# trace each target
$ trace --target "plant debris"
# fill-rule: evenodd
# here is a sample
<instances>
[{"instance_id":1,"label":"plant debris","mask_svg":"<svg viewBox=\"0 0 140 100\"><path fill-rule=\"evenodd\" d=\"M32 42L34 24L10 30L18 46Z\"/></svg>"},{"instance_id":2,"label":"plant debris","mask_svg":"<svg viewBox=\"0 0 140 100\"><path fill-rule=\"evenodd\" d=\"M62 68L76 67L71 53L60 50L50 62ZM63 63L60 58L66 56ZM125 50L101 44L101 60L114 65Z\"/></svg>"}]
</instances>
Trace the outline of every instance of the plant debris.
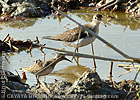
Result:
<instances>
[{"instance_id":1,"label":"plant debris","mask_svg":"<svg viewBox=\"0 0 140 100\"><path fill-rule=\"evenodd\" d=\"M42 17L53 14L58 15L60 14L51 7L54 6L58 8L59 10L64 11L65 11L82 8L83 9L91 9L95 11L101 10L108 11L113 11L111 12L118 11L122 11L126 13L140 15L140 1L138 0L93 0L56 0L36 0L32 1L32 0L27 1L21 0L6 0L2 1L2 0L0 2L1 7L0 5L1 11L0 9L0 14L3 15L0 19L0 21L18 20L23 20L25 16L27 18ZM18 17L21 16L23 17Z\"/></svg>"},{"instance_id":2,"label":"plant debris","mask_svg":"<svg viewBox=\"0 0 140 100\"><path fill-rule=\"evenodd\" d=\"M36 48L41 46L41 44L39 44L38 36L37 38L36 36L36 40L32 41L30 39L24 40L15 40L9 36L9 33L2 42L2 40L0 40L0 51L5 51L9 52L7 51L14 52L19 52L24 50L29 49L30 52L32 48Z\"/></svg>"}]
</instances>

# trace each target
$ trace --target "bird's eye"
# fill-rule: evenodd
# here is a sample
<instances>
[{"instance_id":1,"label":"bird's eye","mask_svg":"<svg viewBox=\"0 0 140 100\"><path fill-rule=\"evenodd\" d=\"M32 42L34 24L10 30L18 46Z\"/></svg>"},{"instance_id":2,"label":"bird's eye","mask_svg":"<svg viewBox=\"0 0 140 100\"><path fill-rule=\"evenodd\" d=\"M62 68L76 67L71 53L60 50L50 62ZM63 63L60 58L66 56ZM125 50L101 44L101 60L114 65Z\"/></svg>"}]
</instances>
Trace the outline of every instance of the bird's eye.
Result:
<instances>
[{"instance_id":1,"label":"bird's eye","mask_svg":"<svg viewBox=\"0 0 140 100\"><path fill-rule=\"evenodd\" d=\"M95 18L96 20L96 17Z\"/></svg>"}]
</instances>

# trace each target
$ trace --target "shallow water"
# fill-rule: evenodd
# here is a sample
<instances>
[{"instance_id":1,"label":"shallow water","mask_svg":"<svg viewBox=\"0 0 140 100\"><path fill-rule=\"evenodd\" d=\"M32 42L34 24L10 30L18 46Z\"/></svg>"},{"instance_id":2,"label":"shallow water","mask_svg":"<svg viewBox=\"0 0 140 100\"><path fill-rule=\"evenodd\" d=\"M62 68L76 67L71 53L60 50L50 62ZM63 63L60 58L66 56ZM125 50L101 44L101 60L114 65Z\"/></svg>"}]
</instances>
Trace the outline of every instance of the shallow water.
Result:
<instances>
[{"instance_id":1,"label":"shallow water","mask_svg":"<svg viewBox=\"0 0 140 100\"><path fill-rule=\"evenodd\" d=\"M61 49L64 48L67 50L71 50L74 51L74 48L67 47L62 44L64 43L48 40L43 40L41 39L43 36L60 34L69 29L76 27L77 25L68 19L62 16L63 17L57 16L48 16L44 18L33 19L29 19L29 21L24 21L10 22L0 23L0 39L3 39L7 34L11 34L9 35L16 40L21 39L19 40L24 40L28 39L35 40L35 37L38 36L40 41L40 43L44 44L44 42L47 46ZM104 23L106 23L108 27L104 27L103 23L100 26L100 30L99 35L109 42L123 51L127 54L134 57L140 57L140 19L133 18L136 16L125 15L127 14L125 14L120 12L116 13L104 12L98 12L102 14L103 14L104 19ZM93 69L93 64L92 59L80 58L80 64L83 66L77 67L75 62L71 63L64 61L61 62L56 65L55 70L54 68L55 73L50 75L46 76L46 81L49 82L54 82L54 79L61 80L65 80L72 81L72 82L77 78L86 70ZM20 52L20 54L16 54L7 56L8 61L5 61L6 64L5 69L9 70L16 74L15 69L19 72L20 76L22 72L18 70L22 67L27 67L34 64L36 59L40 59L43 60L43 55L38 48L36 48L32 50L32 57L24 51ZM101 42L97 39L94 43L95 56L96 55L105 57L109 57L123 59L123 57ZM92 19L92 17L96 12L91 11L87 10L75 10L77 11L68 12L67 14L82 24L84 24L89 23ZM118 67L118 64L130 64L128 63L114 62L113 73L113 79L117 81L119 81L125 79L134 79L134 77L136 73L136 71L131 72L120 77L117 77L122 73L126 71L126 70ZM96 60L97 67L97 71L101 78L104 79L110 79L107 77L109 73L110 62L108 61ZM36 84L35 76L27 72L26 74L28 79L26 83L32 84L30 85ZM91 54L91 52L90 45L80 48L79 52L84 53ZM53 53L57 53L55 51L49 50L45 50L44 48L44 50L46 54L46 59L48 59L54 56ZM40 77L40 81L44 81L44 77ZM140 74L137 79L140 83ZM71 56L67 58L71 59Z\"/></svg>"}]
</instances>

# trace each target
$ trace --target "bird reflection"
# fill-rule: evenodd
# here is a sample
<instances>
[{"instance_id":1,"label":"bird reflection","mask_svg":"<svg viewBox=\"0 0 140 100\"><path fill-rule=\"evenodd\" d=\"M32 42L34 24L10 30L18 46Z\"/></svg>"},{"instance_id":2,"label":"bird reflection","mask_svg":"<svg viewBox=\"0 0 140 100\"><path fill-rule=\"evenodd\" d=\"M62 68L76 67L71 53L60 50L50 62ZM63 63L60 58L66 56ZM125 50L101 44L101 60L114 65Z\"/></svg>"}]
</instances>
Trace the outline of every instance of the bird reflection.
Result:
<instances>
[{"instance_id":1,"label":"bird reflection","mask_svg":"<svg viewBox=\"0 0 140 100\"><path fill-rule=\"evenodd\" d=\"M85 71L90 70L92 70L90 68L85 66L79 65L77 66L69 66L63 69L56 71L55 71L50 74L51 76L55 76L63 78L67 81L69 82L73 82L72 83L80 77Z\"/></svg>"}]
</instances>

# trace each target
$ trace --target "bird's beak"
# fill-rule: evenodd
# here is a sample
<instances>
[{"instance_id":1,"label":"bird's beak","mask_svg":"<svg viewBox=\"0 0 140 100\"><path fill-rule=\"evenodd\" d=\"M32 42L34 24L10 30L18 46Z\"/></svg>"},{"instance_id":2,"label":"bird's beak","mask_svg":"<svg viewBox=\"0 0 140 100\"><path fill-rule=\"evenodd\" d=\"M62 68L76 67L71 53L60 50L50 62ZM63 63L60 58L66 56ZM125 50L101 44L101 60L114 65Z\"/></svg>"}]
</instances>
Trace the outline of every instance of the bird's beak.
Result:
<instances>
[{"instance_id":1,"label":"bird's beak","mask_svg":"<svg viewBox=\"0 0 140 100\"><path fill-rule=\"evenodd\" d=\"M64 60L66 60L72 63L73 62L65 57Z\"/></svg>"},{"instance_id":2,"label":"bird's beak","mask_svg":"<svg viewBox=\"0 0 140 100\"><path fill-rule=\"evenodd\" d=\"M99 22L100 20L102 25L103 24L106 28L108 26L103 22L102 18L98 18Z\"/></svg>"},{"instance_id":3,"label":"bird's beak","mask_svg":"<svg viewBox=\"0 0 140 100\"><path fill-rule=\"evenodd\" d=\"M101 20L101 24L102 24L106 27L108 26L102 21Z\"/></svg>"}]
</instances>

